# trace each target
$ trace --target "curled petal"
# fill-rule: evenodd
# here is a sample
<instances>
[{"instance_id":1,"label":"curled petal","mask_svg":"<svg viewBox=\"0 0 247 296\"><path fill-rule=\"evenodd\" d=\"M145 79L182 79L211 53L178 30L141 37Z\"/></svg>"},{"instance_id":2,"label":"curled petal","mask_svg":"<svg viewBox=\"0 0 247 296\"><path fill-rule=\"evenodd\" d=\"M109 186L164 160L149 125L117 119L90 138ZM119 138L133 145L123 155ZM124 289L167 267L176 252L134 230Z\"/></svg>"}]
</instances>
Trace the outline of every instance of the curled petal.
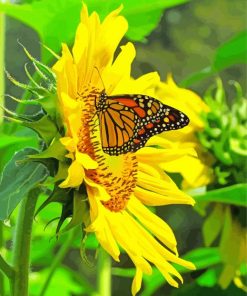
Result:
<instances>
[{"instance_id":1,"label":"curled petal","mask_svg":"<svg viewBox=\"0 0 247 296\"><path fill-rule=\"evenodd\" d=\"M78 187L82 182L84 178L85 174L83 166L77 161L75 161L77 160L73 161L68 170L68 175L66 179L59 185L59 187L64 188L74 187Z\"/></svg>"}]
</instances>

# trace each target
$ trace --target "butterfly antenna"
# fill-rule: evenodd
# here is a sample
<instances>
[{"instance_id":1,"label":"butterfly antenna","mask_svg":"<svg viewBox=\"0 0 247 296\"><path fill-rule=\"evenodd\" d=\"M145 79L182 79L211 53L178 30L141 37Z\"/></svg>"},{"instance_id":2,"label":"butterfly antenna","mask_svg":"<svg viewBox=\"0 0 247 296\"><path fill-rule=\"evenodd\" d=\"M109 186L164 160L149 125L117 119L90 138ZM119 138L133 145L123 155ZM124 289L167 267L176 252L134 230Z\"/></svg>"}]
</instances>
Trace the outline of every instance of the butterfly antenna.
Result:
<instances>
[{"instance_id":1,"label":"butterfly antenna","mask_svg":"<svg viewBox=\"0 0 247 296\"><path fill-rule=\"evenodd\" d=\"M94 67L97 71L99 75L101 81L104 88L104 92L106 89L104 83L99 70L95 65Z\"/></svg>"}]
</instances>

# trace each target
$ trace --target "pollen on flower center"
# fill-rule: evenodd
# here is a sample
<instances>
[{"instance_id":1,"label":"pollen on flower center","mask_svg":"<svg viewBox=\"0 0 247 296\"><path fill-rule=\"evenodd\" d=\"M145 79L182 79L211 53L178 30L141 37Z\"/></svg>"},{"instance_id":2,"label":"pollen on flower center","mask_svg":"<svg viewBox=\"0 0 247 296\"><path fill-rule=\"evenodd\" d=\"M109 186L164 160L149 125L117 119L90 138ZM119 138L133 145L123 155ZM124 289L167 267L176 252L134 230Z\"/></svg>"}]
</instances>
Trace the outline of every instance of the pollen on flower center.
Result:
<instances>
[{"instance_id":1,"label":"pollen on flower center","mask_svg":"<svg viewBox=\"0 0 247 296\"><path fill-rule=\"evenodd\" d=\"M101 200L101 203L108 209L113 212L118 212L125 209L129 199L135 188L137 180L137 169L138 163L134 154L130 153L117 156L110 156L103 152L101 144L99 120L96 111L95 104L101 92L94 90L90 92L85 92L77 99L83 101L83 106L81 112L81 126L78 133L79 140L77 146L79 152L88 154L90 157L98 163L97 169L86 170L86 176L96 183L102 186L106 191L110 198L107 200Z\"/></svg>"}]
</instances>

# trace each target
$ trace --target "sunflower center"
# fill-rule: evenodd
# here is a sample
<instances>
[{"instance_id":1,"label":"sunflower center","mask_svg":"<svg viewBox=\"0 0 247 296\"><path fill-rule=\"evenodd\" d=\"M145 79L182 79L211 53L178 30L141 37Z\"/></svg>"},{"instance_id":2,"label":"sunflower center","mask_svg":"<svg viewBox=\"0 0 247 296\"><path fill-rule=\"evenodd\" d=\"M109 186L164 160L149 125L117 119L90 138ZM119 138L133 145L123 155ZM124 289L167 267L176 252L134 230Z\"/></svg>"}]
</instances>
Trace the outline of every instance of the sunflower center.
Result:
<instances>
[{"instance_id":1,"label":"sunflower center","mask_svg":"<svg viewBox=\"0 0 247 296\"><path fill-rule=\"evenodd\" d=\"M93 181L103 187L109 196L108 200L102 197L101 203L110 211L117 212L124 210L126 207L129 199L135 188L137 180L137 168L138 164L136 157L133 153L129 153L117 156L111 156L103 152L101 144L100 131L101 126L99 124L98 116L96 112L95 102L98 102L100 92L94 90L87 92L85 91L79 99L83 101L83 107L81 111L81 126L78 135L79 140L77 147L80 152L87 154L98 163L98 168L96 169L86 171L86 175Z\"/></svg>"}]
</instances>

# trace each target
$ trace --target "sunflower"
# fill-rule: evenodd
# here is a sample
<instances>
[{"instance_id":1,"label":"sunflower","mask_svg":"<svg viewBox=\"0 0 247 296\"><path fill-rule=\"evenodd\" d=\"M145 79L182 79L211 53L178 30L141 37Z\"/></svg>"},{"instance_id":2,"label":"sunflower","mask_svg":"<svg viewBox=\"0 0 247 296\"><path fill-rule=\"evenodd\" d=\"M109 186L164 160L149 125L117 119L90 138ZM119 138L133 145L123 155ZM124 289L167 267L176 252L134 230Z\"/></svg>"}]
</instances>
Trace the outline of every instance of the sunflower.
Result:
<instances>
[{"instance_id":1,"label":"sunflower","mask_svg":"<svg viewBox=\"0 0 247 296\"><path fill-rule=\"evenodd\" d=\"M120 246L126 251L136 267L136 273L132 285L133 296L140 290L143 273L148 274L152 273L151 263L158 268L170 285L177 288L178 284L174 277L178 278L182 283L182 277L171 263L176 263L190 269L195 269L193 264L179 258L176 246L176 240L170 227L161 219L149 210L147 206L156 206L172 204L183 204L194 205L193 199L178 189L176 185L160 167L160 162L165 163L174 160L181 159L188 154L196 156L192 147L179 148L169 147L165 149L157 149L162 143L162 137L152 137L150 143L136 153L128 153L117 156L111 156L103 152L101 142L98 120L96 115L95 98L104 89L108 95L125 93L134 94L143 94L156 97L155 87L160 81L158 73L151 73L144 75L137 79L131 78L131 64L135 56L135 48L131 42L121 47L121 51L114 60L115 51L128 26L126 19L118 14L122 7L110 13L101 23L97 13L88 14L87 8L84 4L81 14L81 21L77 29L74 45L71 52L66 44L62 44L62 56L53 68L57 78L57 87L60 110L66 130L66 136L60 139L67 151L67 157L71 159L67 177L59 186L63 188L79 188L83 183L87 192L90 210L90 222L86 228L86 232L94 232L101 245L115 260L119 262Z\"/></svg>"}]
</instances>

